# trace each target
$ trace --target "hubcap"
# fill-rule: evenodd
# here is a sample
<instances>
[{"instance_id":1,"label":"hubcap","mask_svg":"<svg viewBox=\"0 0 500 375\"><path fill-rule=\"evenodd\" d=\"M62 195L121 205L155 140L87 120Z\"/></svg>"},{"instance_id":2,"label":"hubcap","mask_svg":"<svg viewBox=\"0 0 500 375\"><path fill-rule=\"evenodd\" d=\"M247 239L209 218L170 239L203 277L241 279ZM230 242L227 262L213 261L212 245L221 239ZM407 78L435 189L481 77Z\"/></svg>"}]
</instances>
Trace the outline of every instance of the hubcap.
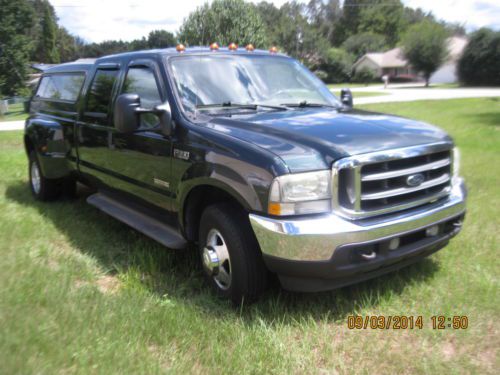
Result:
<instances>
[{"instance_id":1,"label":"hubcap","mask_svg":"<svg viewBox=\"0 0 500 375\"><path fill-rule=\"evenodd\" d=\"M31 167L31 182L33 190L36 194L39 194L40 190L41 183L40 172L38 166L36 162L32 162Z\"/></svg>"},{"instance_id":2,"label":"hubcap","mask_svg":"<svg viewBox=\"0 0 500 375\"><path fill-rule=\"evenodd\" d=\"M203 248L202 259L204 268L208 275L211 276L219 288L226 290L230 287L232 278L231 275L231 264L228 250L224 239L219 231L215 229L211 229L208 234L205 247Z\"/></svg>"}]
</instances>

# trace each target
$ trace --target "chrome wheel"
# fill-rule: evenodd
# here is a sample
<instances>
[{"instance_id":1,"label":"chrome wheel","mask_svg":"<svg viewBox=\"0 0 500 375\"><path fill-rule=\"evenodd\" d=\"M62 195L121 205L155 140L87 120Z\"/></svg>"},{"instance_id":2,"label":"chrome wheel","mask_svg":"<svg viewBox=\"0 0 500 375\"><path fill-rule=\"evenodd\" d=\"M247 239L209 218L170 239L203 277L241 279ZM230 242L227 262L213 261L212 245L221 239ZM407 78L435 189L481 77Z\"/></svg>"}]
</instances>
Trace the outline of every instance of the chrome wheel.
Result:
<instances>
[{"instance_id":1,"label":"chrome wheel","mask_svg":"<svg viewBox=\"0 0 500 375\"><path fill-rule=\"evenodd\" d=\"M41 185L41 176L39 168L36 162L34 160L31 164L30 172L31 183L33 190L35 194L39 194L40 193Z\"/></svg>"},{"instance_id":2,"label":"chrome wheel","mask_svg":"<svg viewBox=\"0 0 500 375\"><path fill-rule=\"evenodd\" d=\"M227 246L221 233L215 229L211 229L207 235L206 244L202 252L202 256L203 266L208 275L211 276L219 288L226 291L231 285L232 278L231 269L231 263Z\"/></svg>"}]
</instances>

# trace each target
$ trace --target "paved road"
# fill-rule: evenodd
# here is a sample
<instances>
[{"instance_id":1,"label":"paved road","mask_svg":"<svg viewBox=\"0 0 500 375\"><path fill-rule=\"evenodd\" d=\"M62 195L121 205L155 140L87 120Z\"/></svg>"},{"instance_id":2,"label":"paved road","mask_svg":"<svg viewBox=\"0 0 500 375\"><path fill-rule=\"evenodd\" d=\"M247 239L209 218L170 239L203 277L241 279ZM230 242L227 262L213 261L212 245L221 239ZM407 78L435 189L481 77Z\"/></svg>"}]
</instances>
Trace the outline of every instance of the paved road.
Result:
<instances>
[{"instance_id":1,"label":"paved road","mask_svg":"<svg viewBox=\"0 0 500 375\"><path fill-rule=\"evenodd\" d=\"M0 122L0 131L18 130L22 130L24 127L24 120L20 120L22 121L16 121Z\"/></svg>"},{"instance_id":2,"label":"paved road","mask_svg":"<svg viewBox=\"0 0 500 375\"><path fill-rule=\"evenodd\" d=\"M355 105L364 104L394 102L402 102L420 100L434 100L464 98L485 97L500 97L500 88L452 88L448 89L444 88L427 88L413 84L402 84L398 85L391 85L385 90L382 85L378 86L370 86L351 89L353 93ZM0 131L13 130L20 130L24 128L24 121L12 121L10 122L0 122ZM382 96L373 96L356 98L356 92L364 92L362 91L373 92L380 92Z\"/></svg>"},{"instance_id":3,"label":"paved road","mask_svg":"<svg viewBox=\"0 0 500 375\"><path fill-rule=\"evenodd\" d=\"M486 97L500 97L500 88L438 88L419 86L405 84L403 85L391 85L386 89L381 86L371 86L351 89L353 93L355 104L364 104L394 102L402 102L420 100L430 100L453 99L463 98ZM364 92L380 92L382 96L373 96L356 98L356 92Z\"/></svg>"}]
</instances>

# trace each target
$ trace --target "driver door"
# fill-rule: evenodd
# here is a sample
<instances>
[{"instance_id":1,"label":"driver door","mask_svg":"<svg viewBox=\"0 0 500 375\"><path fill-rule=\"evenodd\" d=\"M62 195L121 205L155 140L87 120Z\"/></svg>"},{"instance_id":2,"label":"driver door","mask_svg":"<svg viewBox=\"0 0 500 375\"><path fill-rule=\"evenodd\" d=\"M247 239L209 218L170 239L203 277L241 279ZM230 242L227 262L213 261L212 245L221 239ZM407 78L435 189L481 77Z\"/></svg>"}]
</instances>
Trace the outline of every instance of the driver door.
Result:
<instances>
[{"instance_id":1,"label":"driver door","mask_svg":"<svg viewBox=\"0 0 500 375\"><path fill-rule=\"evenodd\" d=\"M159 118L153 114L148 113L140 115L140 127L135 133L121 133L115 132L111 143L112 151L109 155L113 162L112 171L116 177L112 187L133 195L154 205L167 210L171 209L172 192L170 184L171 162L171 151L172 145L171 138L163 135L159 132ZM153 60L138 60L130 62L126 70L122 86L118 94L132 93L138 94L141 100L141 107L151 109L166 101L166 90L160 79L160 74L158 66Z\"/></svg>"}]
</instances>

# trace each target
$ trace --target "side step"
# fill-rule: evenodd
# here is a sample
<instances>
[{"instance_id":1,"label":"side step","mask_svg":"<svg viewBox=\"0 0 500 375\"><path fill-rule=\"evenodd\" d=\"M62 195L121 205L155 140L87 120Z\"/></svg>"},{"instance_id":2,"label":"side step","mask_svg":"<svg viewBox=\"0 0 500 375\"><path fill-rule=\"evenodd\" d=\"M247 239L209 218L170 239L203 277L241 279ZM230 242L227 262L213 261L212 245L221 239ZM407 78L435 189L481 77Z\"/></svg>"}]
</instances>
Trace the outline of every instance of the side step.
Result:
<instances>
[{"instance_id":1,"label":"side step","mask_svg":"<svg viewBox=\"0 0 500 375\"><path fill-rule=\"evenodd\" d=\"M110 197L100 193L96 193L87 198L87 202L113 217L130 226L140 232L157 241L168 248L175 249L180 249L186 247L187 242L177 230L126 205Z\"/></svg>"}]
</instances>

